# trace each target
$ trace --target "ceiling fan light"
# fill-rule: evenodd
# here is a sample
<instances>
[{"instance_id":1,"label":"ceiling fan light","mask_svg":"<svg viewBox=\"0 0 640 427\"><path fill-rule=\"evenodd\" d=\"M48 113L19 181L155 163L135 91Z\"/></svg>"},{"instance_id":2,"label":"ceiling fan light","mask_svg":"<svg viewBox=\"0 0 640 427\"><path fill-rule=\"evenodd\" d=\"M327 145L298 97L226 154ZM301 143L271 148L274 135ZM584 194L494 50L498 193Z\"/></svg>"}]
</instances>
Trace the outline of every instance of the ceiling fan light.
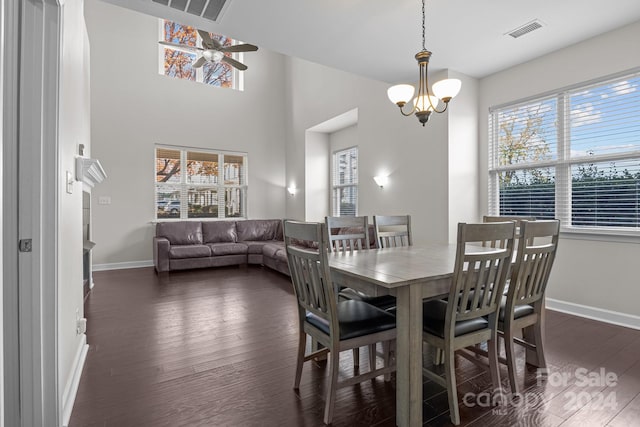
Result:
<instances>
[{"instance_id":1,"label":"ceiling fan light","mask_svg":"<svg viewBox=\"0 0 640 427\"><path fill-rule=\"evenodd\" d=\"M445 102L449 102L453 98L460 92L461 86L461 81L458 79L444 79L433 84L432 89L435 96Z\"/></svg>"},{"instance_id":2,"label":"ceiling fan light","mask_svg":"<svg viewBox=\"0 0 640 427\"><path fill-rule=\"evenodd\" d=\"M440 100L435 96L429 94L430 103L425 94L414 98L414 105L417 111L423 112L426 111L433 111L435 106L436 108Z\"/></svg>"},{"instance_id":3,"label":"ceiling fan light","mask_svg":"<svg viewBox=\"0 0 640 427\"><path fill-rule=\"evenodd\" d=\"M399 105L403 105L410 101L413 97L415 90L414 86L406 84L401 84L390 87L387 92L389 98L392 103Z\"/></svg>"},{"instance_id":4,"label":"ceiling fan light","mask_svg":"<svg viewBox=\"0 0 640 427\"><path fill-rule=\"evenodd\" d=\"M220 62L224 56L224 53L213 49L208 49L203 51L202 55L207 61Z\"/></svg>"}]
</instances>

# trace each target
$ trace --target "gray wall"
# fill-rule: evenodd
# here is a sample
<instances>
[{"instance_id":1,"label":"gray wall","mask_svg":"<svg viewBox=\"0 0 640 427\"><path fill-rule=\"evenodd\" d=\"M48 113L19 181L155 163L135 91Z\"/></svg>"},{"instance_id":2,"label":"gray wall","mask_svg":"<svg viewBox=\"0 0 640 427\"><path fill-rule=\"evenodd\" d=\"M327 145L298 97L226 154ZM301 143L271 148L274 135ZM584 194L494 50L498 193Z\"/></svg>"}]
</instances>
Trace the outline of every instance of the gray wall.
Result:
<instances>
[{"instance_id":1,"label":"gray wall","mask_svg":"<svg viewBox=\"0 0 640 427\"><path fill-rule=\"evenodd\" d=\"M92 155L101 161L109 178L94 189L92 196L95 247L93 265L152 260L153 221L155 214L154 187L154 144L163 144L247 152L249 169L248 214L249 218L282 218L285 214L285 172L284 57L260 48L258 52L245 54L244 61L249 67L244 76L245 91L238 91L218 88L163 76L158 73L158 49L159 19L94 0L89 0L85 9L91 47L91 91ZM98 196L111 196L111 205L97 205Z\"/></svg>"},{"instance_id":2,"label":"gray wall","mask_svg":"<svg viewBox=\"0 0 640 427\"><path fill-rule=\"evenodd\" d=\"M520 99L640 66L640 57L637 52L637 42L640 38L640 22L638 22L517 66L480 80L480 152L481 166L479 175L481 211L487 212L488 155L487 120L489 107ZM640 297L639 281L634 265L640 257L640 241L637 237L629 241L599 241L596 235L580 237L564 234L560 240L557 258L548 288L548 298L634 315L639 314L637 301Z\"/></svg>"}]
</instances>

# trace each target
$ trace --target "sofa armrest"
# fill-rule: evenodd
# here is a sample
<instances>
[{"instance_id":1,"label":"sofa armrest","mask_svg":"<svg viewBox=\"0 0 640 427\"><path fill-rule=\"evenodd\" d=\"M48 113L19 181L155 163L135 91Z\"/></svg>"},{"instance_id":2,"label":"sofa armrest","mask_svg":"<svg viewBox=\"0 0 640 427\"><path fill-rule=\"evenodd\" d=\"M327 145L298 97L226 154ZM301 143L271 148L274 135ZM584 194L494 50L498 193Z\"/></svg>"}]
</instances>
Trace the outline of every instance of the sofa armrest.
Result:
<instances>
[{"instance_id":1,"label":"sofa armrest","mask_svg":"<svg viewBox=\"0 0 640 427\"><path fill-rule=\"evenodd\" d=\"M153 255L155 270L158 272L166 272L170 270L169 263L169 257L170 243L168 239L164 237L153 237Z\"/></svg>"}]
</instances>

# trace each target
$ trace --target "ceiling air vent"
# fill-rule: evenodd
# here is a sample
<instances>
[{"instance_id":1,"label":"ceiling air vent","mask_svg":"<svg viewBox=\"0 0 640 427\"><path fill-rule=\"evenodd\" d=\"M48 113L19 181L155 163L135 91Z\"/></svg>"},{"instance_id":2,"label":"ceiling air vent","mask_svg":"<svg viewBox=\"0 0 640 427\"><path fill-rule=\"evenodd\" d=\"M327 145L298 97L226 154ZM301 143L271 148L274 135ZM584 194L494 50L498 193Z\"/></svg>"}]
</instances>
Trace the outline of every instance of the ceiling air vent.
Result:
<instances>
[{"instance_id":1,"label":"ceiling air vent","mask_svg":"<svg viewBox=\"0 0 640 427\"><path fill-rule=\"evenodd\" d=\"M534 20L506 33L508 35L514 38L517 38L543 27L542 22L538 20Z\"/></svg>"},{"instance_id":2,"label":"ceiling air vent","mask_svg":"<svg viewBox=\"0 0 640 427\"><path fill-rule=\"evenodd\" d=\"M230 2L230 0L152 0L153 2L167 6L194 15L208 19L216 22L221 16L226 4Z\"/></svg>"}]
</instances>

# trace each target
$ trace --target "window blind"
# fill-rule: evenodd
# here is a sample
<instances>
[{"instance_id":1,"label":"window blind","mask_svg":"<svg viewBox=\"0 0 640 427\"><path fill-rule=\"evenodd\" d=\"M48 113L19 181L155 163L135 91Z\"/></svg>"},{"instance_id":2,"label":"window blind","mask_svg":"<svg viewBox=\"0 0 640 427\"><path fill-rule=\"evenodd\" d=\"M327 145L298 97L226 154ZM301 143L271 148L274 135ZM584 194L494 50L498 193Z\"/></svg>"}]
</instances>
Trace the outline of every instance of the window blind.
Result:
<instances>
[{"instance_id":1,"label":"window blind","mask_svg":"<svg viewBox=\"0 0 640 427\"><path fill-rule=\"evenodd\" d=\"M640 71L625 76L607 79L562 91L547 97L490 111L489 124L489 212L495 215L531 215L541 218L560 218L565 229L598 230L622 230L626 232L640 232Z\"/></svg>"}]
</instances>

